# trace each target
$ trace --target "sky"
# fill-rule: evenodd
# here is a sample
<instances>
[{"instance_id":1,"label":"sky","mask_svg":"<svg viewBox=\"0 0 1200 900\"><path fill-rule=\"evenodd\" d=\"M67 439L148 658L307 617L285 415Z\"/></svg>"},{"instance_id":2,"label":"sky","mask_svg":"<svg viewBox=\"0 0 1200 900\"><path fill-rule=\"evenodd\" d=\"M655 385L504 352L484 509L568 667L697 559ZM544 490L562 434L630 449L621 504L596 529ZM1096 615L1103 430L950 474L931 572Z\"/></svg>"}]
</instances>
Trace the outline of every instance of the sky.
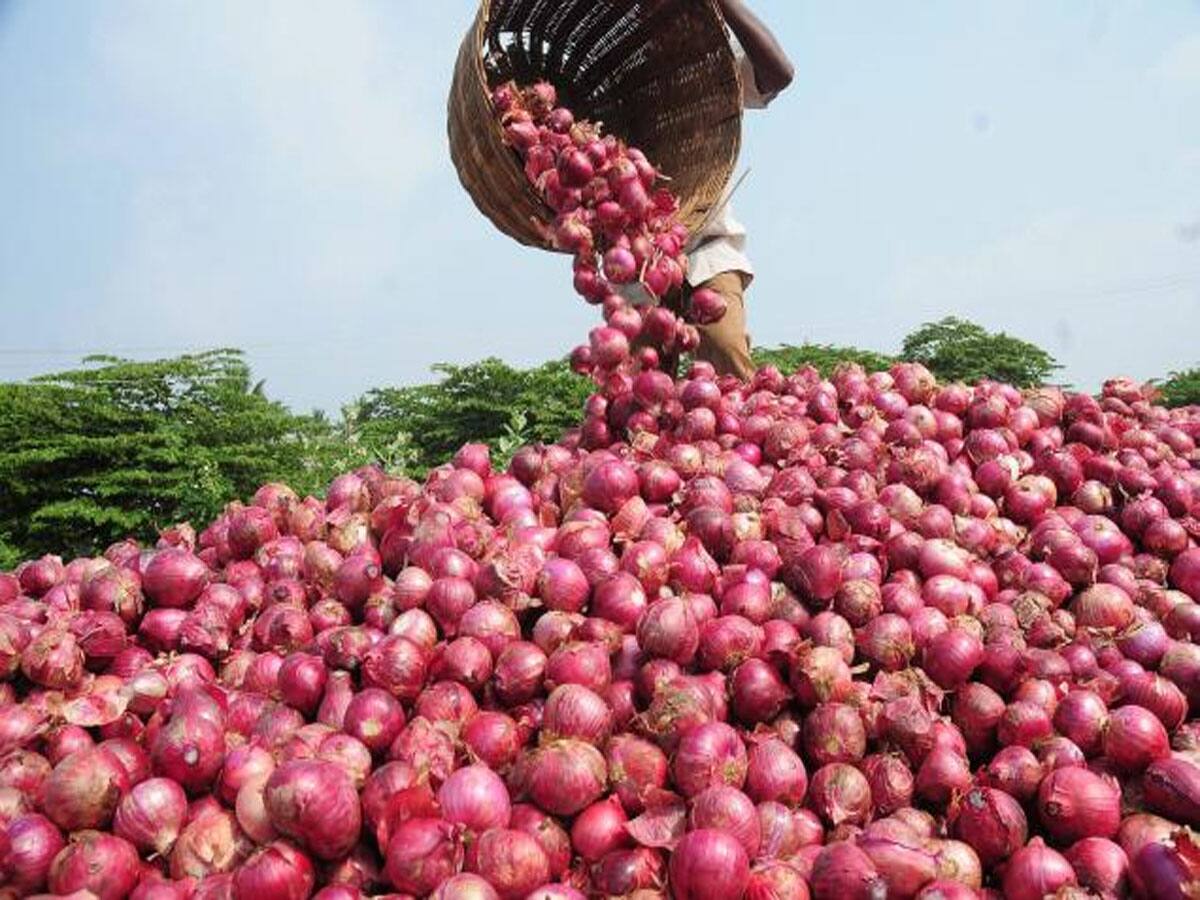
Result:
<instances>
[{"instance_id":1,"label":"sky","mask_svg":"<svg viewBox=\"0 0 1200 900\"><path fill-rule=\"evenodd\" d=\"M146 359L220 346L242 347L269 394L298 408L336 409L370 387L426 382L431 364L495 356L526 365L564 354L595 324L595 311L573 297L567 258L514 244L478 213L456 178L445 139L446 99L457 49L475 13L466 0L103 0L0 0L0 381L68 368L93 351ZM1063 379L1089 389L1115 373L1147 378L1200 363L1200 0L928 0L920 3L759 0L751 5L771 24L796 63L796 85L765 112L748 114L741 169L750 173L735 202L758 274L748 297L751 333L758 344L810 341L892 350L919 324L952 313L1036 341L1064 363Z\"/></svg>"}]
</instances>

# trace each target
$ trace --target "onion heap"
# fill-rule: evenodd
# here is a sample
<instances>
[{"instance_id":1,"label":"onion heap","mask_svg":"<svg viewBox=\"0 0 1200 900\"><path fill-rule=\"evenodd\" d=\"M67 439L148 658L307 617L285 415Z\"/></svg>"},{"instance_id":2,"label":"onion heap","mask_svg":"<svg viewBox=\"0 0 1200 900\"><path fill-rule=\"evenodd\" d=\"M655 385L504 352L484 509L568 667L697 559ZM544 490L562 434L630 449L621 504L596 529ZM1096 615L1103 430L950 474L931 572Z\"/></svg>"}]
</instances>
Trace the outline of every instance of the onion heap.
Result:
<instances>
[{"instance_id":1,"label":"onion heap","mask_svg":"<svg viewBox=\"0 0 1200 900\"><path fill-rule=\"evenodd\" d=\"M940 384L920 365L901 363L884 372L762 369L746 384L697 363L675 381L640 356L605 370L577 428L554 444L523 447L500 469L485 445L469 444L420 482L369 466L336 478L322 500L270 483L199 531L184 523L164 530L153 547L125 539L91 559L38 558L0 575L0 895L124 899L435 897L448 900L955 898L1186 898L1200 888L1200 657L1200 409L1163 409L1149 387L1114 378L1097 397L1047 388L1023 392L1001 383ZM546 88L520 95L556 135L571 133Z\"/></svg>"}]
</instances>

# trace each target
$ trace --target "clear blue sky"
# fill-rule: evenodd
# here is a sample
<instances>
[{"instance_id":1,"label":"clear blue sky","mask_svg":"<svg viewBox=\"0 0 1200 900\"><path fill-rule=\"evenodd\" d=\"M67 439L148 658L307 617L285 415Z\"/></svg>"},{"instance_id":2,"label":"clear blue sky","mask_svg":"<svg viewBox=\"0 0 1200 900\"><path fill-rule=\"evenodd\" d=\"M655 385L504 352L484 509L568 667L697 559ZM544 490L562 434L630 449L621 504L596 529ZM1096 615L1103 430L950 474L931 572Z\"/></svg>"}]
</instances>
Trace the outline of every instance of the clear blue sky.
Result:
<instances>
[{"instance_id":1,"label":"clear blue sky","mask_svg":"<svg viewBox=\"0 0 1200 900\"><path fill-rule=\"evenodd\" d=\"M494 355L525 364L563 353L592 326L594 312L573 298L565 259L512 245L478 215L458 183L445 150L445 99L456 48L474 12L467 0L276 0L0 0L0 378L15 379L73 364L83 352L112 351L143 357L220 345L245 347L270 393L300 407L335 408L369 386L418 382L432 363ZM760 275L750 295L752 332L759 343L811 340L891 349L919 322L954 312L1035 340L1055 352L1073 382L1093 387L1108 373L1147 377L1200 362L1200 4L1195 0L1006 0L916 3L761 0L756 5L796 59L798 84L769 111L749 117L743 162L752 172L737 201Z\"/></svg>"}]
</instances>

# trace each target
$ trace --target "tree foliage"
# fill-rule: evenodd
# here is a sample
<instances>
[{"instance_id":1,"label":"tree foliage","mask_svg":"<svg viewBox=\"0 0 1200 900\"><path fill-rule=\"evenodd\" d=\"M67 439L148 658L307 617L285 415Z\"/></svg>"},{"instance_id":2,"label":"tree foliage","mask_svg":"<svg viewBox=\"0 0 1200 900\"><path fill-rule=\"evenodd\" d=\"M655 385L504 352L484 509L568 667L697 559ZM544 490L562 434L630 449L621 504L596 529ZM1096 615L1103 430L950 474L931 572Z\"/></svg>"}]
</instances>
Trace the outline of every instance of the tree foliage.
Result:
<instances>
[{"instance_id":1,"label":"tree foliage","mask_svg":"<svg viewBox=\"0 0 1200 900\"><path fill-rule=\"evenodd\" d=\"M328 477L326 426L313 417L296 416L279 403L267 399L238 351L221 350L169 360L139 363L108 357L90 357L80 369L37 378L30 383L0 384L0 565L43 552L70 553L91 552L127 535L146 536L158 528L185 519L207 522L229 501L248 494L264 481L285 478L299 490L314 489Z\"/></svg>"},{"instance_id":2,"label":"tree foliage","mask_svg":"<svg viewBox=\"0 0 1200 900\"><path fill-rule=\"evenodd\" d=\"M1183 371L1172 372L1168 378L1156 384L1162 395L1162 402L1168 407L1180 407L1200 404L1200 368L1194 368Z\"/></svg>"},{"instance_id":3,"label":"tree foliage","mask_svg":"<svg viewBox=\"0 0 1200 900\"><path fill-rule=\"evenodd\" d=\"M774 365L786 375L806 365L812 365L827 377L840 364L846 362L858 363L869 371L888 369L896 361L893 357L873 351L850 347L806 343L802 345L783 345L771 348L758 348L753 351L754 363L759 366Z\"/></svg>"},{"instance_id":4,"label":"tree foliage","mask_svg":"<svg viewBox=\"0 0 1200 900\"><path fill-rule=\"evenodd\" d=\"M1002 332L993 333L974 323L953 317L948 317L934 323L927 323L904 339L901 352L903 359L923 364L942 380L972 382L987 379L999 380L1024 388L1043 384L1060 366L1049 353L1033 344Z\"/></svg>"},{"instance_id":5,"label":"tree foliage","mask_svg":"<svg viewBox=\"0 0 1200 900\"><path fill-rule=\"evenodd\" d=\"M516 369L494 358L466 366L438 365L433 370L443 377L435 383L411 387L375 389L343 411L348 429L379 458L414 475L444 463L464 442L479 441L492 445L495 464L504 464L518 447L531 442L553 442L581 421L583 404L590 391L589 382L574 374L564 362L551 362L529 370Z\"/></svg>"}]
</instances>

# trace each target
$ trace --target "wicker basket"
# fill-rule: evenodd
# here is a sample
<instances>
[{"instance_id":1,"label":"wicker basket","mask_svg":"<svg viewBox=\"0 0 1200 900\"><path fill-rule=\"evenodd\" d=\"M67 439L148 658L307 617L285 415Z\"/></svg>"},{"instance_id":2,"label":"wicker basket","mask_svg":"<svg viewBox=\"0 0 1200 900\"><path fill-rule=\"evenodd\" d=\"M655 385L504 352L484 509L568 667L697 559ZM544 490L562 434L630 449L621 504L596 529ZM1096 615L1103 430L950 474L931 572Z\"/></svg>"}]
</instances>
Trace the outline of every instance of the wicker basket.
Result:
<instances>
[{"instance_id":1,"label":"wicker basket","mask_svg":"<svg viewBox=\"0 0 1200 900\"><path fill-rule=\"evenodd\" d=\"M680 199L683 223L696 230L719 201L736 164L741 138L741 88L736 63L714 0L482 0L478 15L459 52L449 103L450 151L461 180L480 210L502 231L525 245L545 247L539 223L550 222L552 214L526 180L517 155L504 142L490 105L490 86L512 79L523 85L543 78L556 86L561 101L580 117L602 122L606 131L641 149L671 179L670 187Z\"/></svg>"}]
</instances>

